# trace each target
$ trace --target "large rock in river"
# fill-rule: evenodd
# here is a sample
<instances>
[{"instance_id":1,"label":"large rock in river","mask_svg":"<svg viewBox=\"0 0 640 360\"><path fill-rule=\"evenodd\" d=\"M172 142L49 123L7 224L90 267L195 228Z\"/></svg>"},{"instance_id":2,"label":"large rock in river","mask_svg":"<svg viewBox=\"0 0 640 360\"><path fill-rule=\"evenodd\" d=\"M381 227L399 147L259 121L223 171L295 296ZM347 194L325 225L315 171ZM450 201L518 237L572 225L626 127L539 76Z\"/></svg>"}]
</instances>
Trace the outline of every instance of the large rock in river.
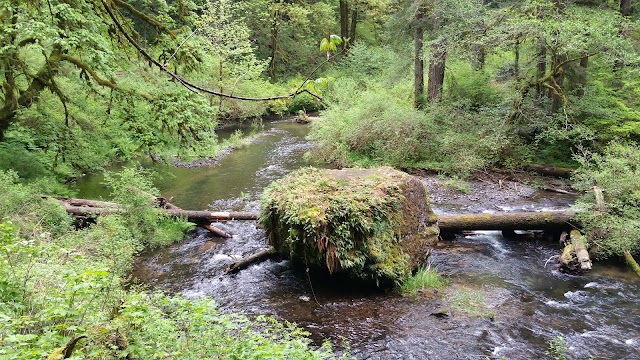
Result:
<instances>
[{"instance_id":1,"label":"large rock in river","mask_svg":"<svg viewBox=\"0 0 640 360\"><path fill-rule=\"evenodd\" d=\"M400 282L409 276L414 269L423 264L430 248L437 240L439 230L436 223L437 219L430 207L427 191L421 181L410 175L387 167L372 169L354 169L328 170L312 168L301 169L270 185L263 195L260 222L266 230L270 244L280 253L313 268L326 268L332 274L339 273L355 279L374 280L378 283Z\"/></svg>"}]
</instances>

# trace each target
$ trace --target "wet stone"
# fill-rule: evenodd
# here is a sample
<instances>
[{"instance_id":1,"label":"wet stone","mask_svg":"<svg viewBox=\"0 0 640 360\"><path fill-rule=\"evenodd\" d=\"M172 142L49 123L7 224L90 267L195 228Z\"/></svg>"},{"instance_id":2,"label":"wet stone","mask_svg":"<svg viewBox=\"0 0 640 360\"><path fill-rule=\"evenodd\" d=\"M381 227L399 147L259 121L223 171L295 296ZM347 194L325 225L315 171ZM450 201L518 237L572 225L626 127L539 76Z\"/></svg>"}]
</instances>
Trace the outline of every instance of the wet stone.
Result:
<instances>
[{"instance_id":1,"label":"wet stone","mask_svg":"<svg viewBox=\"0 0 640 360\"><path fill-rule=\"evenodd\" d=\"M312 268L326 270L332 274L351 279L372 280L379 284L389 284L401 281L424 262L430 249L437 241L439 230L436 223L437 218L430 207L428 194L423 183L411 175L386 167L371 169L352 169L332 170L308 168L297 171L269 186L263 196L260 222L265 229L270 243L282 255Z\"/></svg>"}]
</instances>

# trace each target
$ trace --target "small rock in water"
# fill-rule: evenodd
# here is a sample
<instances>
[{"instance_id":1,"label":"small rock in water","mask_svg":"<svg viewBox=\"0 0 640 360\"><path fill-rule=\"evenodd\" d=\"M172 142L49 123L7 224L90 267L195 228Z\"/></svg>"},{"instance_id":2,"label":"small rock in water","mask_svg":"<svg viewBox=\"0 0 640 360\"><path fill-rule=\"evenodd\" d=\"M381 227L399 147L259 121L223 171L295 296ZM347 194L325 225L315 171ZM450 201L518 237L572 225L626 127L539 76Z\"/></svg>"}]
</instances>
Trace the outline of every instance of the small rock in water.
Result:
<instances>
[{"instance_id":1,"label":"small rock in water","mask_svg":"<svg viewBox=\"0 0 640 360\"><path fill-rule=\"evenodd\" d=\"M429 315L434 316L438 318L447 318L451 316L450 310L444 308L440 309L439 309Z\"/></svg>"},{"instance_id":2,"label":"small rock in water","mask_svg":"<svg viewBox=\"0 0 640 360\"><path fill-rule=\"evenodd\" d=\"M300 296L299 298L301 301L308 302L310 301L310 297L308 296L302 295L304 296Z\"/></svg>"}]
</instances>

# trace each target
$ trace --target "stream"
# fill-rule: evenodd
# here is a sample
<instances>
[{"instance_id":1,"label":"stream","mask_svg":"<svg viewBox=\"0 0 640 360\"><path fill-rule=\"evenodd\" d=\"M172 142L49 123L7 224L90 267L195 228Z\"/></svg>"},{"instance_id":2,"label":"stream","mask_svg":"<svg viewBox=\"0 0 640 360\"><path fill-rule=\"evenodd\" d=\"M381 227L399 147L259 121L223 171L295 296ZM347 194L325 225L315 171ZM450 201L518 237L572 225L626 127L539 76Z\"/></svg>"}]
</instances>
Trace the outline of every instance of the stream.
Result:
<instances>
[{"instance_id":1,"label":"stream","mask_svg":"<svg viewBox=\"0 0 640 360\"><path fill-rule=\"evenodd\" d=\"M500 232L477 232L448 241L441 241L432 254L429 262L451 281L447 289L435 294L428 292L413 298L373 289L355 289L330 283L293 266L287 261L268 261L251 267L233 276L223 276L223 271L234 258L248 255L266 247L265 234L252 222L234 221L215 225L236 235L230 239L217 238L200 229L182 242L141 255L136 262L133 274L137 281L150 287L190 297L210 297L216 300L222 309L242 312L250 315L270 314L281 320L294 322L310 332L315 344L330 338L338 351L346 349L358 359L542 359L549 340L562 335L569 348L567 354L570 359L640 359L640 283L634 273L621 264L596 262L593 271L580 276L561 274L545 263L561 250L557 243L537 239L525 240L510 240L503 238ZM304 165L303 154L313 146L305 138L309 127L287 121L266 123L264 130L251 145L234 151L212 166L193 168L178 168L166 165L152 165L164 177L155 184L165 196L184 209L257 211L259 207L259 195L269 183ZM525 200L506 199L503 203L473 203L474 210L481 211L560 209L572 204L572 198L555 194L533 192ZM105 197L109 191L101 186L101 176L88 176L78 183L79 196L87 198ZM462 307L453 305L467 295L482 304L484 314L467 314ZM460 212L460 205L445 198L433 203L436 213Z\"/></svg>"}]
</instances>

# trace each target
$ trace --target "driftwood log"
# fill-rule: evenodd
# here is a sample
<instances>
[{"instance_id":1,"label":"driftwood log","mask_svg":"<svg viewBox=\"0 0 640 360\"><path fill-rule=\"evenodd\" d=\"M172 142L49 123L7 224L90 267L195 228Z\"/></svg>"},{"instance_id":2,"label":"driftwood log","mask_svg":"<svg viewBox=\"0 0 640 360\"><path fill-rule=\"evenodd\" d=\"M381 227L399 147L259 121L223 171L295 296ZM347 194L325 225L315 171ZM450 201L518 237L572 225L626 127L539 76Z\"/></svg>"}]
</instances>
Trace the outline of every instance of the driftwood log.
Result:
<instances>
[{"instance_id":1,"label":"driftwood log","mask_svg":"<svg viewBox=\"0 0 640 360\"><path fill-rule=\"evenodd\" d=\"M586 238L577 230L571 230L568 243L565 247L561 256L560 255L561 266L565 271L574 272L579 272L591 270L592 266L592 263L590 259L586 244Z\"/></svg>"},{"instance_id":2,"label":"driftwood log","mask_svg":"<svg viewBox=\"0 0 640 360\"><path fill-rule=\"evenodd\" d=\"M225 274L233 274L245 269L251 265L268 260L277 256L277 252L272 246L266 249L246 257L233 263L226 269Z\"/></svg>"},{"instance_id":3,"label":"driftwood log","mask_svg":"<svg viewBox=\"0 0 640 360\"><path fill-rule=\"evenodd\" d=\"M523 166L524 170L537 173L543 175L555 177L565 178L569 178L572 174L575 168L563 167L546 165L534 164L527 164Z\"/></svg>"}]
</instances>

